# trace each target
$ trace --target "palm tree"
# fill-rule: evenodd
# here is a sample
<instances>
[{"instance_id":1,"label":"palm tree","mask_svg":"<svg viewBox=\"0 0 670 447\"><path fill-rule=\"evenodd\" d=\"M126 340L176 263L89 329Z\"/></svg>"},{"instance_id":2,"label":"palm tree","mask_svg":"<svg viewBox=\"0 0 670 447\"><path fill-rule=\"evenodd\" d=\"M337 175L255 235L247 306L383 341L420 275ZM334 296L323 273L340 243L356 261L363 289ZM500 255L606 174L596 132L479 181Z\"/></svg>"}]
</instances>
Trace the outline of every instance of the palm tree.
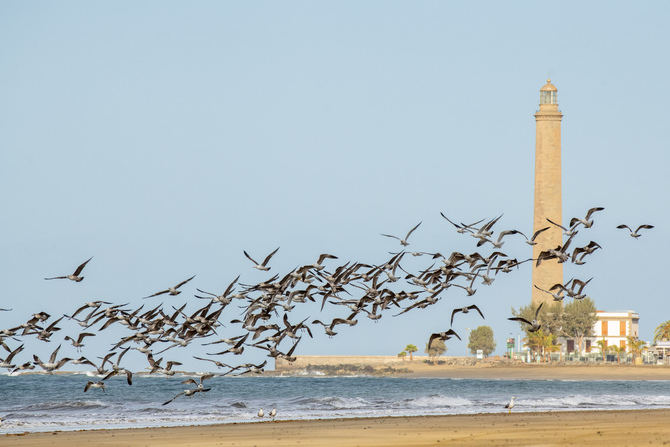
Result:
<instances>
[{"instance_id":1,"label":"palm tree","mask_svg":"<svg viewBox=\"0 0 670 447\"><path fill-rule=\"evenodd\" d=\"M404 350L410 354L410 361L414 360L413 359L413 352L419 351L418 350L418 349L415 345L411 344L408 344L405 348Z\"/></svg>"},{"instance_id":2,"label":"palm tree","mask_svg":"<svg viewBox=\"0 0 670 447\"><path fill-rule=\"evenodd\" d=\"M403 351L399 353L398 352L397 357L402 359L404 361L406 357L407 353L406 351Z\"/></svg>"},{"instance_id":3,"label":"palm tree","mask_svg":"<svg viewBox=\"0 0 670 447\"><path fill-rule=\"evenodd\" d=\"M560 346L554 344L554 335L550 333L545 333L541 328L540 330L528 334L528 335L524 340L525 345L533 352L539 354L546 362L547 358L547 353L556 351L560 349Z\"/></svg>"},{"instance_id":4,"label":"palm tree","mask_svg":"<svg viewBox=\"0 0 670 447\"><path fill-rule=\"evenodd\" d=\"M542 352L544 335L542 328L536 332L528 333L527 337L523 339L525 345L530 349L532 353L537 354Z\"/></svg>"},{"instance_id":5,"label":"palm tree","mask_svg":"<svg viewBox=\"0 0 670 447\"><path fill-rule=\"evenodd\" d=\"M660 324L655 330L653 342L655 343L658 341L665 341L670 340L670 319Z\"/></svg>"},{"instance_id":6,"label":"palm tree","mask_svg":"<svg viewBox=\"0 0 670 447\"><path fill-rule=\"evenodd\" d=\"M596 343L599 347L601 351L603 359L604 362L606 359L607 342L604 337L602 340L598 340Z\"/></svg>"},{"instance_id":7,"label":"palm tree","mask_svg":"<svg viewBox=\"0 0 670 447\"><path fill-rule=\"evenodd\" d=\"M633 356L633 363L636 358L640 356L645 348L646 344L643 340L639 340L637 337L627 336L627 342Z\"/></svg>"},{"instance_id":8,"label":"palm tree","mask_svg":"<svg viewBox=\"0 0 670 447\"><path fill-rule=\"evenodd\" d=\"M611 345L607 347L607 350L617 355L617 363L621 364L620 363L620 360L621 354L626 352L626 348L615 345Z\"/></svg>"}]
</instances>

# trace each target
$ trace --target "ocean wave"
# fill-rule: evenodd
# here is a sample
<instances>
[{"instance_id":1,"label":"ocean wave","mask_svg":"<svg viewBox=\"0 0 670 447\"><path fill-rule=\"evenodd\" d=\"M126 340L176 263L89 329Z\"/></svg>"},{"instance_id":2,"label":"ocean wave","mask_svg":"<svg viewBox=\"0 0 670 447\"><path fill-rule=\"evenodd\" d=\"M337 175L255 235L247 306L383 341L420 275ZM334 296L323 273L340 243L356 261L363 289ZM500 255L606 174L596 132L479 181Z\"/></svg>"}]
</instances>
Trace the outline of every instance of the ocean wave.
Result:
<instances>
[{"instance_id":1,"label":"ocean wave","mask_svg":"<svg viewBox=\"0 0 670 447\"><path fill-rule=\"evenodd\" d=\"M410 408L446 408L472 406L473 405L473 401L464 398L435 394L416 398L404 399L403 404Z\"/></svg>"},{"instance_id":2,"label":"ocean wave","mask_svg":"<svg viewBox=\"0 0 670 447\"><path fill-rule=\"evenodd\" d=\"M71 410L83 410L101 408L109 407L111 405L98 400L88 400L84 401L70 401L48 402L40 402L31 404L17 408L18 411L35 411L44 410L57 411L62 410L66 411Z\"/></svg>"},{"instance_id":3,"label":"ocean wave","mask_svg":"<svg viewBox=\"0 0 670 447\"><path fill-rule=\"evenodd\" d=\"M291 402L300 407L331 409L339 410L342 409L353 409L371 407L376 406L371 402L362 398L356 397L350 398L348 397L332 396L326 397L313 397L293 399Z\"/></svg>"}]
</instances>

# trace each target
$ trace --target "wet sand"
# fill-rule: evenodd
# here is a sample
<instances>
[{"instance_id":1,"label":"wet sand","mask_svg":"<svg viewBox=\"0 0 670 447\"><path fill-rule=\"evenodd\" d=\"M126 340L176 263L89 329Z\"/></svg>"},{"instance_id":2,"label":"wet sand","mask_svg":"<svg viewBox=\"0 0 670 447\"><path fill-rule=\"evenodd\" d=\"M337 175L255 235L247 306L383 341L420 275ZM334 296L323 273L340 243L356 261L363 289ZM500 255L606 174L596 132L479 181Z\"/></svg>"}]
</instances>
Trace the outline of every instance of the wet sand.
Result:
<instances>
[{"instance_id":1,"label":"wet sand","mask_svg":"<svg viewBox=\"0 0 670 447\"><path fill-rule=\"evenodd\" d=\"M290 421L142 429L81 431L77 432L53 432L0 436L0 446L24 447L29 446L71 447L76 446L160 446L164 447L189 446L195 447L214 446L366 446L398 446L409 447L450 445L455 446L567 446L670 445L670 410L639 410L635 411L596 411L467 415L345 419L305 421Z\"/></svg>"}]
</instances>

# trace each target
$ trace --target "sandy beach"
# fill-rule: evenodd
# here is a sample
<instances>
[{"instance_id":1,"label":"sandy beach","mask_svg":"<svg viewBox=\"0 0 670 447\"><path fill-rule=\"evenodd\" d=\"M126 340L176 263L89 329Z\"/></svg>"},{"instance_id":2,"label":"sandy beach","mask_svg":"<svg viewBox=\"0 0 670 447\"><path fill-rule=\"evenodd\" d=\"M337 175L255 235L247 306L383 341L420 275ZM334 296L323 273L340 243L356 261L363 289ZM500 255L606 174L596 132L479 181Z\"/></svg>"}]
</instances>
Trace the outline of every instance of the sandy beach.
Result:
<instances>
[{"instance_id":1,"label":"sandy beach","mask_svg":"<svg viewBox=\"0 0 670 447\"><path fill-rule=\"evenodd\" d=\"M472 367L462 366L429 365L421 364L411 367L412 372L401 376L406 377L438 377L451 378L529 380L670 380L670 367L666 366L635 365L559 365L537 364L525 364L513 366L476 366Z\"/></svg>"},{"instance_id":2,"label":"sandy beach","mask_svg":"<svg viewBox=\"0 0 670 447\"><path fill-rule=\"evenodd\" d=\"M292 363L277 361L277 368L271 375L290 375L303 376L305 371L324 371L328 375L352 375L351 369L359 367L357 374L367 374L359 368L368 366L372 375L412 378L504 379L515 380L670 380L670 365L639 365L607 363L528 363L514 362L491 358L475 362L471 358L445 357L445 362L438 364L426 363L426 356L415 356L413 361L402 361L393 356L298 356L296 361Z\"/></svg>"},{"instance_id":3,"label":"sandy beach","mask_svg":"<svg viewBox=\"0 0 670 447\"><path fill-rule=\"evenodd\" d=\"M527 413L408 417L267 422L219 425L140 429L37 433L21 435L7 435L0 437L0 446L24 447L29 446L164 446L190 446L194 447L217 446L343 446L404 446L409 447L450 445L467 446L495 445L534 446L560 446L571 445L590 446L657 445L670 444L670 410L641 410L633 411Z\"/></svg>"}]
</instances>

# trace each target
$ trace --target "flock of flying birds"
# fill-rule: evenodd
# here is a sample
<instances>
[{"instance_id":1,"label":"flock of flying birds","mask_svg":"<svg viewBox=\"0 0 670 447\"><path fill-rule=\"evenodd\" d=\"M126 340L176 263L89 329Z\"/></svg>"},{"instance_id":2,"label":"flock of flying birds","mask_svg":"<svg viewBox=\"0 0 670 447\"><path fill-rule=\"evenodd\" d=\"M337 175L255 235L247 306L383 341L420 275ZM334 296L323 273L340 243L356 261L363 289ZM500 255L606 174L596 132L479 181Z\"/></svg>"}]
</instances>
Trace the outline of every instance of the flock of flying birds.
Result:
<instances>
[{"instance_id":1,"label":"flock of flying birds","mask_svg":"<svg viewBox=\"0 0 670 447\"><path fill-rule=\"evenodd\" d=\"M505 230L495 234L494 227L502 216L469 224L457 223L442 215L460 234L472 237L478 247L493 249L490 253L476 252L468 254L455 251L449 254L406 251L411 236L422 223L417 224L402 238L387 233L382 236L398 240L403 250L390 253L390 258L378 264L350 262L332 266L339 257L327 253L321 254L315 262L297 267L283 275L276 274L256 284L241 284L238 276L220 293L197 288L196 299L205 301L197 309L187 311L188 301L179 307L164 305L129 307L129 303L120 304L99 300L87 302L68 313L53 317L45 312L35 313L23 323L0 331L0 345L7 353L0 361L0 368L16 373L39 368L50 374L68 365L87 365L100 380L86 382L83 392L95 389L105 390L107 380L117 375L125 376L128 386L133 384L133 372L125 368L122 361L128 352L135 351L146 357L147 373L173 376L181 362L167 359L171 350L188 348L192 343L212 347L206 356L193 356L196 360L214 365L220 370L219 376L263 373L267 360L256 364L233 361L247 349L260 349L270 358L295 361L294 353L303 336L313 337L312 330L319 327L331 338L344 328L356 325L361 317L376 321L389 314L397 316L416 309L424 309L440 301L448 289L462 289L468 297L476 294L476 284L491 285L498 273L510 273L526 262L569 262L580 265L601 246L593 240L581 247L570 248L580 230L593 227L592 216L603 207L589 209L585 218L572 218L567 228L548 220L548 226L537 231L529 238L519 230ZM536 259L517 260L500 251L507 239L518 234L529 245L536 245L537 236L552 226L560 227L567 239L562 245L542 251ZM46 362L35 354L19 362L26 338L34 337L41 342L51 343L67 319L79 326L81 332L63 337ZM538 288L556 300L585 298L584 290L591 280L572 279L565 284L556 284L548 290ZM119 327L124 335L115 340L106 354L97 358L80 355L88 339L106 333L117 335ZM304 308L306 303L314 303L322 312L325 306L343 311L342 315L329 321L305 318L300 321L292 320L291 315L296 307ZM191 396L209 391L203 383L215 374L203 374L198 381L189 378L181 383L193 385L163 404L168 404L181 396ZM401 263L410 258L430 258L431 266L417 272L408 272ZM196 277L192 276L172 286L143 298L149 299L164 295L175 296L182 293L181 288ZM91 257L68 275L44 278L48 280L64 279L79 283L84 279L83 272ZM259 263L244 250L244 254L258 271L271 271L270 261L280 248L276 248ZM451 327L429 336L428 347L435 341L461 338ZM457 315L475 311L484 319L484 313L475 303L451 311L450 327ZM540 330L539 306L532 321L521 318L508 318L529 326L528 331ZM641 224L635 231L625 225L620 225L634 238L640 237L640 231L654 226ZM58 356L63 343L69 343L77 355ZM235 312L235 319L225 316Z\"/></svg>"}]
</instances>

